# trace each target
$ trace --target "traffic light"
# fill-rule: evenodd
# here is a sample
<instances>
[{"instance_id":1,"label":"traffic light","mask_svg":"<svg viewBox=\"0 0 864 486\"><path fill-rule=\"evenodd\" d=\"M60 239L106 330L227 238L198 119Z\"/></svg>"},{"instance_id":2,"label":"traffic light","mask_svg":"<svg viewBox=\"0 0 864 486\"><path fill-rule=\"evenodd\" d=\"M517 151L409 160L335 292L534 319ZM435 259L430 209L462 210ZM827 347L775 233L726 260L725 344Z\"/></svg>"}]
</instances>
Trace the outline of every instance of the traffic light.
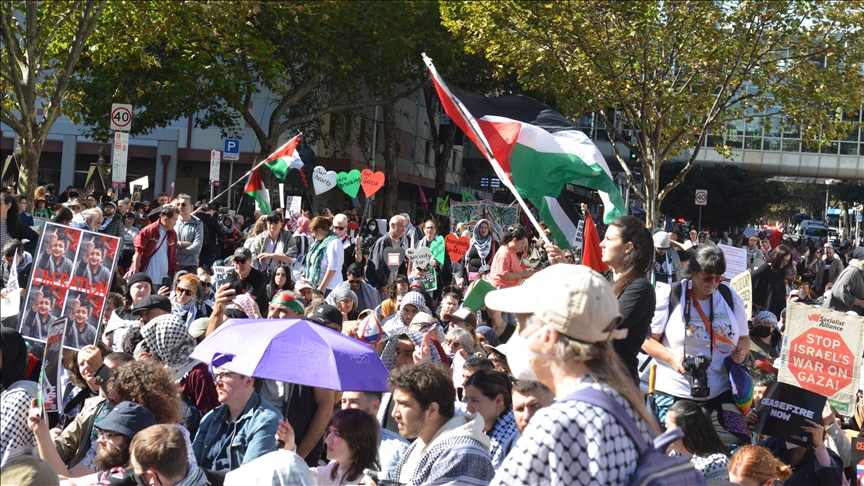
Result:
<instances>
[{"instance_id":1,"label":"traffic light","mask_svg":"<svg viewBox=\"0 0 864 486\"><path fill-rule=\"evenodd\" d=\"M631 150L629 157L630 161L634 161L638 160L638 155L636 152L632 151Z\"/></svg>"}]
</instances>

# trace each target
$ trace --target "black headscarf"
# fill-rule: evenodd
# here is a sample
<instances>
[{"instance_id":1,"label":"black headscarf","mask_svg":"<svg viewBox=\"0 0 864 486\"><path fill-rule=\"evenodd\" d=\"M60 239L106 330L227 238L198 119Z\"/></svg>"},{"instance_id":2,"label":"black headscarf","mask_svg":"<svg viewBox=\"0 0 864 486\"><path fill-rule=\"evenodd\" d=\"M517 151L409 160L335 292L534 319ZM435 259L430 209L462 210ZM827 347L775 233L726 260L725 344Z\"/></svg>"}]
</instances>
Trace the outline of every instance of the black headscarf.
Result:
<instances>
[{"instance_id":1,"label":"black headscarf","mask_svg":"<svg viewBox=\"0 0 864 486\"><path fill-rule=\"evenodd\" d=\"M21 334L13 329L3 328L0 331L0 348L2 348L2 373L0 373L0 378L2 382L2 390L7 390L13 383L26 379L25 374L28 362L28 354L25 342Z\"/></svg>"}]
</instances>

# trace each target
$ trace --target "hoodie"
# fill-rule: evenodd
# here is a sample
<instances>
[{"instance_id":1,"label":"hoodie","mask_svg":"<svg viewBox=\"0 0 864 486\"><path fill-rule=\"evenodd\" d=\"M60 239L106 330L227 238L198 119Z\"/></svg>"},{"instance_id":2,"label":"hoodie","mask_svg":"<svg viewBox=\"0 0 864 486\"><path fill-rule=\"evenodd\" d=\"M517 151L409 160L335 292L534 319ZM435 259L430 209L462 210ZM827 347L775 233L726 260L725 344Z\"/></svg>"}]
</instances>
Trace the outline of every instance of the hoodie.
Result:
<instances>
[{"instance_id":1,"label":"hoodie","mask_svg":"<svg viewBox=\"0 0 864 486\"><path fill-rule=\"evenodd\" d=\"M493 479L494 471L489 452L490 440L483 432L484 422L480 414L468 415L458 412L439 429L428 444L417 438L403 455L394 474L400 484L415 485L441 484L486 485Z\"/></svg>"},{"instance_id":2,"label":"hoodie","mask_svg":"<svg viewBox=\"0 0 864 486\"><path fill-rule=\"evenodd\" d=\"M179 217L174 229L177 236L177 263L179 267L198 266L199 258L204 240L204 230L202 221L195 216L191 216L188 221L183 221ZM191 246L185 247L182 243L187 241L192 242Z\"/></svg>"}]
</instances>

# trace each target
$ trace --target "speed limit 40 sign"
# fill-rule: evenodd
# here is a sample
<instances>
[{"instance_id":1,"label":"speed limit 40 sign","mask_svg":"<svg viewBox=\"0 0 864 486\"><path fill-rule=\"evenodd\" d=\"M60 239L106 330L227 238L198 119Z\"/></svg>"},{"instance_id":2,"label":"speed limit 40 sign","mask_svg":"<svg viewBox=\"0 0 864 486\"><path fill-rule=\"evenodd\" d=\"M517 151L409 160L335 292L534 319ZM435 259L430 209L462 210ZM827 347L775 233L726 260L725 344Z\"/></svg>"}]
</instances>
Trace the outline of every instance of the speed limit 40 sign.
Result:
<instances>
[{"instance_id":1,"label":"speed limit 40 sign","mask_svg":"<svg viewBox=\"0 0 864 486\"><path fill-rule=\"evenodd\" d=\"M707 190L697 189L695 192L695 204L698 205L706 205L707 203Z\"/></svg>"},{"instance_id":2,"label":"speed limit 40 sign","mask_svg":"<svg viewBox=\"0 0 864 486\"><path fill-rule=\"evenodd\" d=\"M110 129L114 131L130 131L132 118L132 104L120 104L116 103L112 105L110 120Z\"/></svg>"}]
</instances>

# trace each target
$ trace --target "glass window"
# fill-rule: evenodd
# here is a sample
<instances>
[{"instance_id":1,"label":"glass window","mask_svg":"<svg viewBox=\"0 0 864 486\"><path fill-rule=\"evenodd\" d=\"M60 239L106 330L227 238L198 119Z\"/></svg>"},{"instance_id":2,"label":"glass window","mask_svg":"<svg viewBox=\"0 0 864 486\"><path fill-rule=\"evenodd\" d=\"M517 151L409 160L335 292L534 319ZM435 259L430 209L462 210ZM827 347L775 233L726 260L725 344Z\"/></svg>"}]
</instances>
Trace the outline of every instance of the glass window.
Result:
<instances>
[{"instance_id":1,"label":"glass window","mask_svg":"<svg viewBox=\"0 0 864 486\"><path fill-rule=\"evenodd\" d=\"M745 149L756 150L762 150L762 139L759 137L746 137L744 147Z\"/></svg>"},{"instance_id":2,"label":"glass window","mask_svg":"<svg viewBox=\"0 0 864 486\"><path fill-rule=\"evenodd\" d=\"M838 143L836 142L832 142L824 147L819 151L823 154L837 154L838 152Z\"/></svg>"},{"instance_id":3,"label":"glass window","mask_svg":"<svg viewBox=\"0 0 864 486\"><path fill-rule=\"evenodd\" d=\"M770 151L780 151L780 139L774 138L765 138L763 145L763 150Z\"/></svg>"},{"instance_id":4,"label":"glass window","mask_svg":"<svg viewBox=\"0 0 864 486\"><path fill-rule=\"evenodd\" d=\"M848 133L846 137L841 140L850 141L857 141L860 129L857 127L855 127Z\"/></svg>"},{"instance_id":5,"label":"glass window","mask_svg":"<svg viewBox=\"0 0 864 486\"><path fill-rule=\"evenodd\" d=\"M782 151L787 152L800 152L800 141L798 140L787 139L783 139L782 144Z\"/></svg>"},{"instance_id":6,"label":"glass window","mask_svg":"<svg viewBox=\"0 0 864 486\"><path fill-rule=\"evenodd\" d=\"M731 135L727 137L726 144L730 147L734 149L741 149L743 145L743 137L739 135Z\"/></svg>"},{"instance_id":7,"label":"glass window","mask_svg":"<svg viewBox=\"0 0 864 486\"><path fill-rule=\"evenodd\" d=\"M765 137L781 137L781 131L780 127L781 119L779 116L772 116L768 121L771 125L765 129Z\"/></svg>"},{"instance_id":8,"label":"glass window","mask_svg":"<svg viewBox=\"0 0 864 486\"><path fill-rule=\"evenodd\" d=\"M723 135L710 135L707 137L707 141L708 139L707 145L709 148L713 148L717 146L721 146L724 145Z\"/></svg>"},{"instance_id":9,"label":"glass window","mask_svg":"<svg viewBox=\"0 0 864 486\"><path fill-rule=\"evenodd\" d=\"M795 138L800 138L800 131L799 126L793 123L792 119L788 118L786 120L787 126L784 128L783 133L784 137Z\"/></svg>"},{"instance_id":10,"label":"glass window","mask_svg":"<svg viewBox=\"0 0 864 486\"><path fill-rule=\"evenodd\" d=\"M595 131L596 135L596 140L601 141L609 141L609 139L607 135L607 131L604 129L599 129Z\"/></svg>"},{"instance_id":11,"label":"glass window","mask_svg":"<svg viewBox=\"0 0 864 486\"><path fill-rule=\"evenodd\" d=\"M744 120L734 120L729 125L729 135L742 135L744 132L744 128L745 124Z\"/></svg>"},{"instance_id":12,"label":"glass window","mask_svg":"<svg viewBox=\"0 0 864 486\"><path fill-rule=\"evenodd\" d=\"M819 149L818 142L810 142L802 144L802 152L807 153L819 153Z\"/></svg>"},{"instance_id":13,"label":"glass window","mask_svg":"<svg viewBox=\"0 0 864 486\"><path fill-rule=\"evenodd\" d=\"M858 155L857 150L858 143L841 142L840 145L840 155Z\"/></svg>"},{"instance_id":14,"label":"glass window","mask_svg":"<svg viewBox=\"0 0 864 486\"><path fill-rule=\"evenodd\" d=\"M762 128L758 120L754 120L747 123L745 128L747 136L760 136L762 133Z\"/></svg>"}]
</instances>

